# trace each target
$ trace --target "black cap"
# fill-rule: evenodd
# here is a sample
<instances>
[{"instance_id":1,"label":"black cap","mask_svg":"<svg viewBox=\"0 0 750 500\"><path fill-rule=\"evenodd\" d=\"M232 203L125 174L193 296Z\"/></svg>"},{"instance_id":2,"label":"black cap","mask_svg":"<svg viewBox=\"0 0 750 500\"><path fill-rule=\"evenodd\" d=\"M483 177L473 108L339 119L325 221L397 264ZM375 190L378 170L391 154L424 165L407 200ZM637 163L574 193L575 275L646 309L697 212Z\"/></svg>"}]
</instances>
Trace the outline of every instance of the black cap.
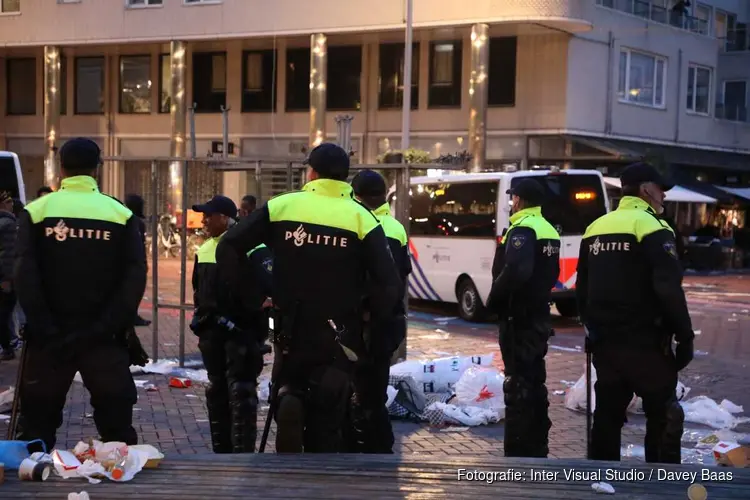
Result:
<instances>
[{"instance_id":1,"label":"black cap","mask_svg":"<svg viewBox=\"0 0 750 500\"><path fill-rule=\"evenodd\" d=\"M351 183L355 195L360 196L384 196L387 192L387 187L384 179L377 171L369 170L363 170L356 174Z\"/></svg>"},{"instance_id":2,"label":"black cap","mask_svg":"<svg viewBox=\"0 0 750 500\"><path fill-rule=\"evenodd\" d=\"M322 143L311 151L308 157L303 163L322 175L347 176L349 171L350 163L349 155L344 149L337 145L332 143Z\"/></svg>"},{"instance_id":3,"label":"black cap","mask_svg":"<svg viewBox=\"0 0 750 500\"><path fill-rule=\"evenodd\" d=\"M221 214L233 218L237 216L237 208L234 202L229 198L221 195L217 195L207 202L207 203L199 205L193 205L192 210L199 213L203 213L208 215L215 214Z\"/></svg>"},{"instance_id":4,"label":"black cap","mask_svg":"<svg viewBox=\"0 0 750 500\"><path fill-rule=\"evenodd\" d=\"M75 138L67 141L59 150L59 156L61 165L65 170L78 171L94 170L101 164L101 151L97 143L90 139L86 138Z\"/></svg>"},{"instance_id":5,"label":"black cap","mask_svg":"<svg viewBox=\"0 0 750 500\"><path fill-rule=\"evenodd\" d=\"M620 179L622 187L631 186L638 186L645 183L653 183L658 185L665 192L673 188L674 184L670 182L658 172L656 168L649 164L644 162L638 162L628 166L622 171Z\"/></svg>"},{"instance_id":6,"label":"black cap","mask_svg":"<svg viewBox=\"0 0 750 500\"><path fill-rule=\"evenodd\" d=\"M518 183L514 188L509 189L506 193L508 194L515 195L527 202L536 206L541 205L544 199L545 195L543 187L536 181L529 178L525 178Z\"/></svg>"}]
</instances>

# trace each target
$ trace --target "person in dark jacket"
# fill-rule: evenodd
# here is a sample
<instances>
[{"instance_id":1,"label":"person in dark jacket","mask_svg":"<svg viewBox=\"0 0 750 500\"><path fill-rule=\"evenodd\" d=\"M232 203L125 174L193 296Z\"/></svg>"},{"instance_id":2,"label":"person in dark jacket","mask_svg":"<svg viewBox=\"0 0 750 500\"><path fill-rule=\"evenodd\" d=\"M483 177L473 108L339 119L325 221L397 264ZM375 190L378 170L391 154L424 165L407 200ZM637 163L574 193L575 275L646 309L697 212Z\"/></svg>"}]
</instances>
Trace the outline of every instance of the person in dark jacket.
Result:
<instances>
[{"instance_id":1,"label":"person in dark jacket","mask_svg":"<svg viewBox=\"0 0 750 500\"><path fill-rule=\"evenodd\" d=\"M217 195L205 204L192 206L194 211L203 214L204 229L209 237L197 251L192 280L195 310L191 328L199 339L198 343L208 375L209 383L205 390L213 452L218 453L254 453L257 434L257 379L264 365L260 347L268 334L268 323L262 310L269 289L259 284L265 274L270 274L271 268L266 247L256 247L247 254L217 262L217 247L237 213L237 207L231 199ZM255 261L263 270L256 274L252 265Z\"/></svg>"},{"instance_id":2,"label":"person in dark jacket","mask_svg":"<svg viewBox=\"0 0 750 500\"><path fill-rule=\"evenodd\" d=\"M390 207L386 201L387 188L384 178L378 173L371 170L363 170L356 175L352 181L352 188L357 199L378 218L382 226L401 280L399 298L390 317L386 320L365 322L365 338L367 349L367 356L359 362L354 374L355 398L353 409L355 416L347 445L350 451L369 453L393 453L394 437L389 415L386 407L391 357L406 337L407 324L405 297L408 277L412 270L411 261L408 248L408 239L404 226L391 215Z\"/></svg>"},{"instance_id":3,"label":"person in dark jacket","mask_svg":"<svg viewBox=\"0 0 750 500\"><path fill-rule=\"evenodd\" d=\"M90 139L76 138L66 142L59 150L62 179L60 189L27 205L20 215L14 282L17 295L27 319L24 335L26 362L20 393L19 439L25 441L42 439L48 451L54 449L57 428L61 425L66 398L76 372L80 372L84 385L90 393L94 421L102 441L118 441L136 445L138 438L132 423L132 409L138 398L130 367L130 355L124 339L131 327L146 286L146 272L143 243L138 230L137 218L123 204L99 191L95 177L102 160L99 146Z\"/></svg>"},{"instance_id":4,"label":"person in dark jacket","mask_svg":"<svg viewBox=\"0 0 750 500\"><path fill-rule=\"evenodd\" d=\"M14 350L11 343L13 339L12 324L12 318L16 302L16 298L12 282L12 278L15 254L17 231L17 219L13 212L14 204L11 194L4 190L0 194L0 346L3 350L0 354L0 360L5 361L15 359Z\"/></svg>"},{"instance_id":5,"label":"person in dark jacket","mask_svg":"<svg viewBox=\"0 0 750 500\"><path fill-rule=\"evenodd\" d=\"M37 199L42 197L48 194L50 194L54 192L52 188L48 186L41 186L37 191Z\"/></svg>"},{"instance_id":6,"label":"person in dark jacket","mask_svg":"<svg viewBox=\"0 0 750 500\"><path fill-rule=\"evenodd\" d=\"M240 207L239 212L239 217L246 217L250 215L256 208L257 204L257 200L255 196L247 194L242 198Z\"/></svg>"},{"instance_id":7,"label":"person in dark jacket","mask_svg":"<svg viewBox=\"0 0 750 500\"><path fill-rule=\"evenodd\" d=\"M677 373L690 363L694 354L694 333L682 285L683 271L678 260L674 233L667 222L660 218L666 193L673 186L649 163L637 163L626 167L621 176L623 197L617 209L599 218L587 228L580 247L576 287L580 317L588 332L587 344L597 376L589 458L595 460L619 461L622 429L627 409L634 393L642 398L646 417L645 458L648 463L681 463L681 439L683 432L684 412L676 396ZM673 338L678 346L672 351Z\"/></svg>"},{"instance_id":8,"label":"person in dark jacket","mask_svg":"<svg viewBox=\"0 0 750 500\"><path fill-rule=\"evenodd\" d=\"M144 211L145 200L139 195L133 194L126 195L124 203L127 208L131 210L138 221L138 226L144 245L144 252L145 252L146 238L146 227ZM144 318L137 314L134 326L149 326L152 322ZM145 253L144 254L144 260L145 258Z\"/></svg>"}]
</instances>

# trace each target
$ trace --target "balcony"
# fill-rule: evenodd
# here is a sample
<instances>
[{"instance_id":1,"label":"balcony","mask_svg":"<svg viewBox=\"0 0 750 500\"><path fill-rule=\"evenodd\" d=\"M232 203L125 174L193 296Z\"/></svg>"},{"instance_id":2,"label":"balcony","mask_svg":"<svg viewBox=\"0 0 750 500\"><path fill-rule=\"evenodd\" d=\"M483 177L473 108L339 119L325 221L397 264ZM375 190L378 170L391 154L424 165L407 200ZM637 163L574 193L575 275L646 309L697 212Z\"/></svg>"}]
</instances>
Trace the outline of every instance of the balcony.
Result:
<instances>
[{"instance_id":1,"label":"balcony","mask_svg":"<svg viewBox=\"0 0 750 500\"><path fill-rule=\"evenodd\" d=\"M668 25L691 32L709 36L709 26L707 21L678 12L676 12L648 0L595 0L598 5L639 17L658 23Z\"/></svg>"},{"instance_id":2,"label":"balcony","mask_svg":"<svg viewBox=\"0 0 750 500\"><path fill-rule=\"evenodd\" d=\"M745 52L750 51L750 33L748 32L746 27L733 30L727 33L725 46L724 50L727 52Z\"/></svg>"},{"instance_id":3,"label":"balcony","mask_svg":"<svg viewBox=\"0 0 750 500\"><path fill-rule=\"evenodd\" d=\"M747 107L733 105L729 106L719 103L716 107L715 117L718 119L735 122L748 123L748 111Z\"/></svg>"}]
</instances>

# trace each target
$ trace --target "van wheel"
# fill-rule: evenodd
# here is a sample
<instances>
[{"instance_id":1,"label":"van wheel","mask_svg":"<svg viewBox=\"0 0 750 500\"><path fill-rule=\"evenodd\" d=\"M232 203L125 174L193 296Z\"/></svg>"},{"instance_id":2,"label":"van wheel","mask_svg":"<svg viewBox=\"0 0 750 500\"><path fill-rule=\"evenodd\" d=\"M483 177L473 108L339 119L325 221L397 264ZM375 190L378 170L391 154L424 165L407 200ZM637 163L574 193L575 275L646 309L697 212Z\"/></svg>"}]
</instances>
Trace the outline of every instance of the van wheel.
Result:
<instances>
[{"instance_id":1,"label":"van wheel","mask_svg":"<svg viewBox=\"0 0 750 500\"><path fill-rule=\"evenodd\" d=\"M560 299L555 301L556 308L562 317L569 318L574 318L578 316L577 304L575 299Z\"/></svg>"},{"instance_id":2,"label":"van wheel","mask_svg":"<svg viewBox=\"0 0 750 500\"><path fill-rule=\"evenodd\" d=\"M471 322L480 322L486 314L486 310L478 293L471 279L465 279L459 284L457 297L460 317L465 320Z\"/></svg>"}]
</instances>

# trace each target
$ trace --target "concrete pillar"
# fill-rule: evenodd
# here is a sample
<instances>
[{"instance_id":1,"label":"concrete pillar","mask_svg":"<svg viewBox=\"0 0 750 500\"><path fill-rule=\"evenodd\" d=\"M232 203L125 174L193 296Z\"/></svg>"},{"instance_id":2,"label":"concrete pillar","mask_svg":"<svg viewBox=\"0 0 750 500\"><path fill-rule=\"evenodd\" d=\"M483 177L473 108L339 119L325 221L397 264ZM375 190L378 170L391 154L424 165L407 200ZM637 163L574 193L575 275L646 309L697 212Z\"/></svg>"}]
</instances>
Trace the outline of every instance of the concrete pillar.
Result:
<instances>
[{"instance_id":1,"label":"concrete pillar","mask_svg":"<svg viewBox=\"0 0 750 500\"><path fill-rule=\"evenodd\" d=\"M44 184L55 189L59 187L60 172L56 154L59 135L59 128L61 104L60 98L61 80L61 55L59 47L44 46L44 98L45 102L44 111L45 157L44 168Z\"/></svg>"},{"instance_id":2,"label":"concrete pillar","mask_svg":"<svg viewBox=\"0 0 750 500\"><path fill-rule=\"evenodd\" d=\"M486 155L486 121L488 102L488 86L489 46L489 26L485 24L476 24L472 27L471 38L471 48L469 94L470 101L469 132L469 153L473 156L469 168L470 172L479 172L485 163Z\"/></svg>"},{"instance_id":3,"label":"concrete pillar","mask_svg":"<svg viewBox=\"0 0 750 500\"><path fill-rule=\"evenodd\" d=\"M310 87L310 119L309 142L311 147L314 147L325 141L326 135L326 89L327 67L327 39L325 35L321 34L312 34L311 39Z\"/></svg>"},{"instance_id":4,"label":"concrete pillar","mask_svg":"<svg viewBox=\"0 0 750 500\"><path fill-rule=\"evenodd\" d=\"M171 79L170 114L171 120L170 157L185 157L186 149L187 98L186 91L186 67L187 47L185 42L173 40L170 44L171 70ZM182 162L171 162L169 166L169 201L173 214L182 209L183 173Z\"/></svg>"}]
</instances>

